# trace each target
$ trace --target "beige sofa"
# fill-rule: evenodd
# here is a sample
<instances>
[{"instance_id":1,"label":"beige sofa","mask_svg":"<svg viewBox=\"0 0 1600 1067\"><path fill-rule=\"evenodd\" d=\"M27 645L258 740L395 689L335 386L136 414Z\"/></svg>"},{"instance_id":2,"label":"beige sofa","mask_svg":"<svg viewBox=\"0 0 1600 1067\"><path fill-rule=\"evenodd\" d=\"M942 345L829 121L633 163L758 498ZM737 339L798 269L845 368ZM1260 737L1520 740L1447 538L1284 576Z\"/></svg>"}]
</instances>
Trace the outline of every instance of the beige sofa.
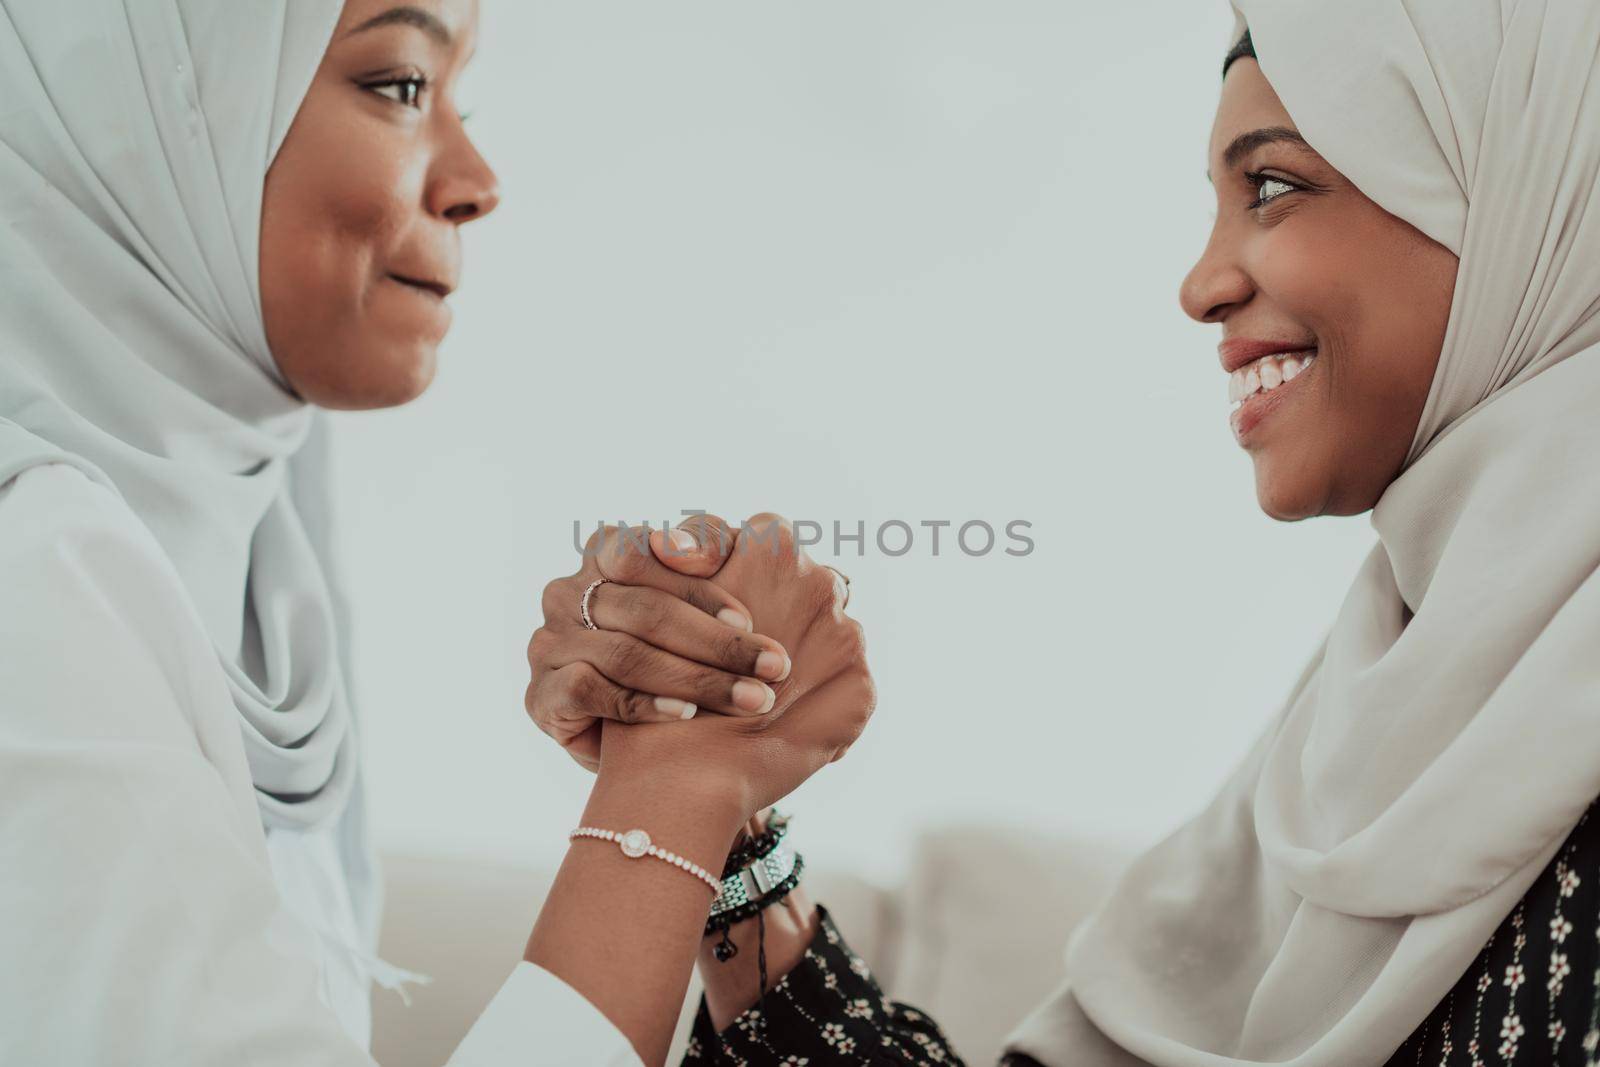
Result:
<instances>
[{"instance_id":1,"label":"beige sofa","mask_svg":"<svg viewBox=\"0 0 1600 1067\"><path fill-rule=\"evenodd\" d=\"M1104 841L1049 838L1015 828L970 826L945 829L919 840L905 885L887 890L810 859L806 881L814 898L831 909L849 941L867 960L890 995L924 1009L938 1019L970 1067L994 1064L1007 1030L1057 985L1062 947L1072 926L1092 908L1133 851ZM387 900L381 953L395 964L434 976L431 985L413 989L409 1008L394 993L379 989L374 995L374 1055L383 1067L440 1067L518 959L552 872L394 855L386 858ZM679 1026L678 1049L682 1047L698 992L695 986Z\"/></svg>"}]
</instances>

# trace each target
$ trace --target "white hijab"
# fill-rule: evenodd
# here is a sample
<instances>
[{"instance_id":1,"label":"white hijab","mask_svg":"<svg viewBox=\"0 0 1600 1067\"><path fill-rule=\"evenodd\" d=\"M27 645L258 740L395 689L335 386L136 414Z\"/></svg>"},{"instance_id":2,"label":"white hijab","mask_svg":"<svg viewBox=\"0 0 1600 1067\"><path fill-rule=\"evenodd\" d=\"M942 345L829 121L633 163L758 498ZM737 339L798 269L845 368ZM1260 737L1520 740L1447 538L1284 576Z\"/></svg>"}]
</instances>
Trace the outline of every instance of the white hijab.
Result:
<instances>
[{"instance_id":1,"label":"white hijab","mask_svg":"<svg viewBox=\"0 0 1600 1067\"><path fill-rule=\"evenodd\" d=\"M1550 860L1600 790L1600 190L1600 5L1591 0L1234 0L1236 41L1248 21L1262 71L1311 145L1376 203L1456 253L1461 261L1441 360L1404 469L1371 513L1379 539L1284 707L1206 809L1136 861L1068 944L1065 987L1013 1035L1013 1046L1054 1067L1382 1064L1443 998Z\"/></svg>"},{"instance_id":2,"label":"white hijab","mask_svg":"<svg viewBox=\"0 0 1600 1067\"><path fill-rule=\"evenodd\" d=\"M333 597L323 571L327 525L320 456L291 462L315 429L313 409L290 394L266 345L258 285L259 228L265 175L321 60L342 5L332 0L0 0L0 483L36 463L72 462L120 495L170 556L204 622L229 683L265 827L314 830L345 821L341 833L361 836L346 817L358 788L355 741L345 688Z\"/></svg>"}]
</instances>

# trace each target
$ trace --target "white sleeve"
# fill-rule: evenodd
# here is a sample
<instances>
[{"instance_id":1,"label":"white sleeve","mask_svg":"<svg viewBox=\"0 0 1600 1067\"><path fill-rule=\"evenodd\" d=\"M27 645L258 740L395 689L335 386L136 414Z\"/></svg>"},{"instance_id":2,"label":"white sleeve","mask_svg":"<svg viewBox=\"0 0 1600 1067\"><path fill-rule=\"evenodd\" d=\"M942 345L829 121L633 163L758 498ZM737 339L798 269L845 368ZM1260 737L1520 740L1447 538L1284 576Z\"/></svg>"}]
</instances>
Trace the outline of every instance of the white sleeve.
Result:
<instances>
[{"instance_id":1,"label":"white sleeve","mask_svg":"<svg viewBox=\"0 0 1600 1067\"><path fill-rule=\"evenodd\" d=\"M317 964L303 949L305 930L283 907L270 869L231 698L176 574L151 537L109 492L64 466L34 467L0 488L0 1063L272 1067L370 1067L373 1061L320 999ZM527 963L514 971L450 1062L452 1066L638 1063L625 1039L593 1005L548 972Z\"/></svg>"},{"instance_id":2,"label":"white sleeve","mask_svg":"<svg viewBox=\"0 0 1600 1067\"><path fill-rule=\"evenodd\" d=\"M512 972L451 1058L448 1067L488 1067L516 1062L552 1067L644 1067L633 1048L619 1030L583 996L551 972L524 960ZM524 1050L537 1047L542 1051L537 1058L528 1059ZM538 1011L528 1010L537 1003Z\"/></svg>"}]
</instances>

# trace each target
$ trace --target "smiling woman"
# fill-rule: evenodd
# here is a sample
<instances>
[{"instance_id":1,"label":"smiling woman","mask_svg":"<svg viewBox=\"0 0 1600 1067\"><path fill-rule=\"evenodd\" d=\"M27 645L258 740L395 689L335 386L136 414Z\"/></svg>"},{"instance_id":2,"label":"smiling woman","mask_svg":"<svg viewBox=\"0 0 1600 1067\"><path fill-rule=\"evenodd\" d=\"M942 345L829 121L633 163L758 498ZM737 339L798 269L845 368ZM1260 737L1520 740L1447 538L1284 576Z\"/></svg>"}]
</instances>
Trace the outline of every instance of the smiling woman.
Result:
<instances>
[{"instance_id":1,"label":"smiling woman","mask_svg":"<svg viewBox=\"0 0 1600 1067\"><path fill-rule=\"evenodd\" d=\"M1584 0L1467 4L1446 0L1234 0L1235 27L1208 153L1219 209L1210 239L1179 293L1192 319L1221 326L1238 440L1253 459L1259 504L1278 519L1370 511L1377 540L1288 697L1203 811L1133 863L1068 945L1064 988L1015 1035L1015 1049L1050 1067L1440 1064L1594 1064L1600 1029L1593 872L1600 852L1600 732L1594 728L1600 600L1600 214L1593 210L1600 181L1600 8ZM1315 349L1314 362L1277 360L1276 352Z\"/></svg>"},{"instance_id":2,"label":"smiling woman","mask_svg":"<svg viewBox=\"0 0 1600 1067\"><path fill-rule=\"evenodd\" d=\"M261 293L268 340L283 376L301 398L325 408L376 408L405 403L425 390L434 377L437 347L452 321L445 299L461 280L460 225L491 213L498 201L496 177L468 138L453 94L476 44L476 3L394 7L388 0L348 0L295 122L267 174L262 208Z\"/></svg>"},{"instance_id":3,"label":"smiling woman","mask_svg":"<svg viewBox=\"0 0 1600 1067\"><path fill-rule=\"evenodd\" d=\"M1211 179L1219 207L1209 243L1181 286L1180 302L1195 321L1224 325L1219 354L1228 379L1229 419L1239 443L1253 459L1259 505L1267 514L1282 521L1369 511L1401 468L1433 380L1447 325L1459 260L1450 250L1373 202L1306 142L1251 52L1236 51L1230 57L1211 138Z\"/></svg>"},{"instance_id":4,"label":"smiling woman","mask_svg":"<svg viewBox=\"0 0 1600 1067\"><path fill-rule=\"evenodd\" d=\"M1129 864L1068 941L1062 985L1010 1035L1006 1067L1359 1067L1504 1063L1595 1065L1600 1040L1596 864L1600 862L1600 729L1595 728L1600 620L1600 210L1600 10L1589 0L1462 3L1457 0L1233 0L1236 21L1208 151L1218 208L1210 239L1179 293L1192 319L1220 326L1235 436L1252 458L1260 507L1281 520L1371 511L1377 539L1332 623L1277 711L1203 809ZM711 999L698 1017L692 1059L714 1063L960 1062L928 1015L887 998L826 917L808 952L764 1007L737 1017Z\"/></svg>"}]
</instances>

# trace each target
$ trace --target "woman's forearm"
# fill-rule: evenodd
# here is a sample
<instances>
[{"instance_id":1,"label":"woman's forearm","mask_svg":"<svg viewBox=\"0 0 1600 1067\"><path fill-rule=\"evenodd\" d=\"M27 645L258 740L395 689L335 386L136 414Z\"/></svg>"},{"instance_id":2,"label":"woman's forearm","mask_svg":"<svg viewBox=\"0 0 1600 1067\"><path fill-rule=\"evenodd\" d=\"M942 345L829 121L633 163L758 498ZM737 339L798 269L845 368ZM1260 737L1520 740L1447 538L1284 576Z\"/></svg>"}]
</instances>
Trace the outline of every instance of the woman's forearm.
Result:
<instances>
[{"instance_id":1,"label":"woman's forearm","mask_svg":"<svg viewBox=\"0 0 1600 1067\"><path fill-rule=\"evenodd\" d=\"M714 947L721 937L705 938L699 955L699 970L704 986L707 1009L716 1030L723 1030L757 1001L760 991L760 928L755 917L732 926L727 932L738 950L735 956L725 962L715 958ZM800 886L781 901L763 912L767 986L768 991L804 959L808 947L817 934L818 919L816 908Z\"/></svg>"},{"instance_id":2,"label":"woman's forearm","mask_svg":"<svg viewBox=\"0 0 1600 1067\"><path fill-rule=\"evenodd\" d=\"M646 1065L663 1065L683 1003L712 895L709 887L692 875L654 857L629 858L613 843L581 838L572 843L528 941L525 958L558 976L587 998L626 1035ZM619 831L642 827L658 845L719 874L736 832L748 814L740 797L711 783L665 774L600 776L583 816L583 825Z\"/></svg>"}]
</instances>

